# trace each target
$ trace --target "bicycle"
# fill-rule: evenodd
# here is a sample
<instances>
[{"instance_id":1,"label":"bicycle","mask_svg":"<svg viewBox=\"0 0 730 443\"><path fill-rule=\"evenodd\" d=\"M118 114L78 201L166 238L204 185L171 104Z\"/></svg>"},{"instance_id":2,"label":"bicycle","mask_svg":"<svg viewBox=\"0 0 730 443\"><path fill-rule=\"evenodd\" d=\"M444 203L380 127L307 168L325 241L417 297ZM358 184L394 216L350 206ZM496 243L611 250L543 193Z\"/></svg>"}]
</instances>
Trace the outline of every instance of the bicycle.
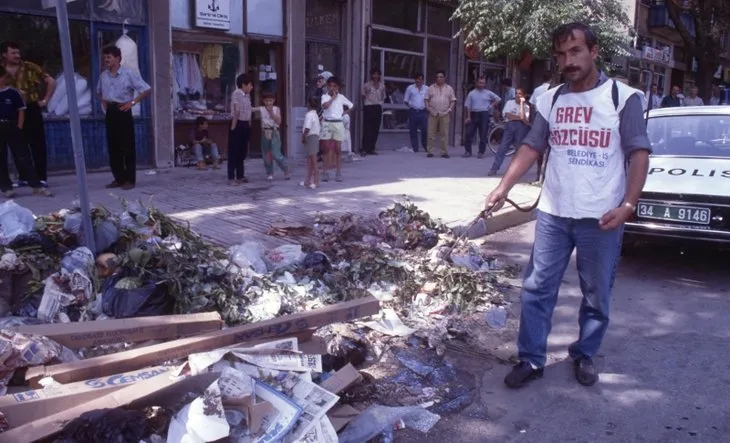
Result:
<instances>
[{"instance_id":1,"label":"bicycle","mask_svg":"<svg viewBox=\"0 0 730 443\"><path fill-rule=\"evenodd\" d=\"M500 148L501 142L505 127L505 123L501 121L495 121L495 119L492 119L492 128L488 135L488 144L491 151L496 155ZM505 154L506 157L510 157L516 153L518 147L513 143L509 148Z\"/></svg>"}]
</instances>

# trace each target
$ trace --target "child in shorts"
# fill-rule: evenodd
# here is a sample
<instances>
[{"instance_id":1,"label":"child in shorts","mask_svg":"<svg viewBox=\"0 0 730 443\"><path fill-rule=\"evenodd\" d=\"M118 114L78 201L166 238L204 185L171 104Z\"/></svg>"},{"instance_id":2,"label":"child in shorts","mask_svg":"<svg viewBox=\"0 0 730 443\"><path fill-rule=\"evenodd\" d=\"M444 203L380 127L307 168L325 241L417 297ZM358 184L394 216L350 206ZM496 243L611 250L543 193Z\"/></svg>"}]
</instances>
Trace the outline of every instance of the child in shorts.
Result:
<instances>
[{"instance_id":1,"label":"child in shorts","mask_svg":"<svg viewBox=\"0 0 730 443\"><path fill-rule=\"evenodd\" d=\"M318 112L320 105L320 99L317 97L311 97L308 101L308 111L305 117L302 136L302 143L305 149L307 168L305 179L300 185L311 189L316 189L319 185L319 172L317 166L317 156L319 147L321 128Z\"/></svg>"},{"instance_id":2,"label":"child in shorts","mask_svg":"<svg viewBox=\"0 0 730 443\"><path fill-rule=\"evenodd\" d=\"M325 153L325 159L323 167L323 181L329 181L329 171L334 168L336 172L335 180L339 182L343 181L341 173L341 144L344 139L345 131L343 121L344 114L349 112L355 105L343 95L339 93L340 83L336 77L330 77L327 82L329 88L329 92L322 96L321 100L323 111L323 117L322 132L320 137Z\"/></svg>"}]
</instances>

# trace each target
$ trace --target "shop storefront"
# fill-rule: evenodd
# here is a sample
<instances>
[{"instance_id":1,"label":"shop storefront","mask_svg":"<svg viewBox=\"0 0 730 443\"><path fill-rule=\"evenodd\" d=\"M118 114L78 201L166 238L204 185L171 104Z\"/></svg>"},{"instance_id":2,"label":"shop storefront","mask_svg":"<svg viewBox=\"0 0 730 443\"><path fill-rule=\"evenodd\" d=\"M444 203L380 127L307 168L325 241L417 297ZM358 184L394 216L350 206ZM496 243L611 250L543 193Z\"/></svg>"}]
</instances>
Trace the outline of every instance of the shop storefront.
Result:
<instances>
[{"instance_id":1,"label":"shop storefront","mask_svg":"<svg viewBox=\"0 0 730 443\"><path fill-rule=\"evenodd\" d=\"M316 89L316 78L319 72L326 71L330 72L344 80L342 67L344 66L343 57L344 53L343 46L345 3L339 0L306 0L305 34L306 38L305 82L306 97L312 96Z\"/></svg>"},{"instance_id":2,"label":"shop storefront","mask_svg":"<svg viewBox=\"0 0 730 443\"><path fill-rule=\"evenodd\" d=\"M637 43L637 50L636 57L632 57L629 61L628 71L630 84L644 91L649 91L651 84L656 84L659 90L668 95L672 82L672 69L675 68L674 55L674 47L657 39L653 39L649 37L639 36Z\"/></svg>"},{"instance_id":3,"label":"shop storefront","mask_svg":"<svg viewBox=\"0 0 730 443\"><path fill-rule=\"evenodd\" d=\"M188 145L196 117L203 116L209 120L210 138L220 147L222 156L226 155L231 116L230 111L230 97L236 86L236 77L242 73L249 73L254 79L253 106L262 106L261 94L266 91L274 93L286 123L286 98L282 87L285 70L284 45L284 5L282 0L215 1L197 0L174 0L170 2L172 26L172 87L175 146ZM260 153L260 126L255 119L249 153L255 155Z\"/></svg>"},{"instance_id":4,"label":"shop storefront","mask_svg":"<svg viewBox=\"0 0 730 443\"><path fill-rule=\"evenodd\" d=\"M427 84L434 83L437 71L444 70L450 83L455 91L459 91L455 58L452 54L456 48L456 41L452 39L454 33L453 22L449 20L454 10L449 7L421 0L372 0L371 24L368 29L367 65L362 78L368 79L370 70L377 67L381 70L386 89L387 96L384 111L379 145L393 147L408 146L408 108L404 102L405 89L414 81L415 74L422 73Z\"/></svg>"},{"instance_id":5,"label":"shop storefront","mask_svg":"<svg viewBox=\"0 0 730 443\"><path fill-rule=\"evenodd\" d=\"M110 1L106 0L77 0L68 4L72 48L76 73L75 82L79 106L82 117L81 125L86 162L89 169L107 168L108 162L104 117L94 89L103 70L102 51L104 46L114 44L122 49L124 66L138 70L144 79L150 81L150 53L148 43L148 7L147 0ZM22 57L26 60L37 64L56 79L57 87L44 113L47 144L49 171L73 170L74 166L65 80L62 75L61 52L56 18L54 9L43 9L41 0L3 0L0 4L0 41L14 41L20 45ZM137 157L140 166L152 165L154 156L154 145L151 140L151 102L147 100L134 108Z\"/></svg>"}]
</instances>

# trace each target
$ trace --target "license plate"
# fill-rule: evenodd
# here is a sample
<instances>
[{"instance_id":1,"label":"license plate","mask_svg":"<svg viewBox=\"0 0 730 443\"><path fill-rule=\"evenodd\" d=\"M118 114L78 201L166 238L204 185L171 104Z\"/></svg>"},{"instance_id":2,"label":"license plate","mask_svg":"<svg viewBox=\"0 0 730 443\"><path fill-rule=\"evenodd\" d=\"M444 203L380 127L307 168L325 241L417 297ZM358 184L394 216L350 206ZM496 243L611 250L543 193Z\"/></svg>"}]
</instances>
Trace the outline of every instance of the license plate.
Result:
<instances>
[{"instance_id":1,"label":"license plate","mask_svg":"<svg viewBox=\"0 0 730 443\"><path fill-rule=\"evenodd\" d=\"M666 205L640 202L637 206L637 216L641 218L678 222L706 225L710 224L710 210L706 208L687 206L673 206Z\"/></svg>"}]
</instances>

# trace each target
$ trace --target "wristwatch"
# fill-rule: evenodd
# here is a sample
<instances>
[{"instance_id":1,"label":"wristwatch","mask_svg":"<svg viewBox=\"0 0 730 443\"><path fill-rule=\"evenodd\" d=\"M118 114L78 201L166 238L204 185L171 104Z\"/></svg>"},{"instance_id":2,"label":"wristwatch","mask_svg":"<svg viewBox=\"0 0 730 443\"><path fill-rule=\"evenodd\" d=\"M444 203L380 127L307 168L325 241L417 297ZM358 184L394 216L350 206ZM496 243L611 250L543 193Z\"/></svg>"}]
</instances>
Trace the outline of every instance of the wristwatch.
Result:
<instances>
[{"instance_id":1,"label":"wristwatch","mask_svg":"<svg viewBox=\"0 0 730 443\"><path fill-rule=\"evenodd\" d=\"M636 211L636 206L630 202L626 201L621 205L627 208L631 209L632 212Z\"/></svg>"}]
</instances>

